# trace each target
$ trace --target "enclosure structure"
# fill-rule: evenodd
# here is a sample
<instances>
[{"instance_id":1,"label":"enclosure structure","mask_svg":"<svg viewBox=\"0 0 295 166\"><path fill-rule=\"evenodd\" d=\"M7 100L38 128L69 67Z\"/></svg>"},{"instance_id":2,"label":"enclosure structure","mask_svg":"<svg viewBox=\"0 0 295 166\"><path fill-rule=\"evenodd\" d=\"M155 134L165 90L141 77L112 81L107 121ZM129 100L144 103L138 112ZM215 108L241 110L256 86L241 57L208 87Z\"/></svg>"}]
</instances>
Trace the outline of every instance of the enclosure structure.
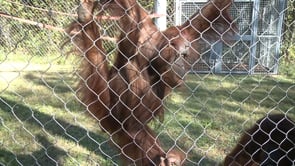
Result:
<instances>
[{"instance_id":1,"label":"enclosure structure","mask_svg":"<svg viewBox=\"0 0 295 166\"><path fill-rule=\"evenodd\" d=\"M116 117L119 131L127 131L128 125L124 125L135 115L146 113L154 120L150 122L140 122L133 117L136 126L149 125L144 128L154 130L154 134L146 134L143 141L130 140L129 144L146 143L147 138L156 137L151 142L162 141L160 145L167 154L174 149L185 154L185 166L208 165L220 165L226 157L236 145L242 145L237 141L244 131L256 124L259 119L267 117L266 122L273 121L269 115L281 114L284 119L278 121L290 123L294 133L281 129L279 124L271 123L271 134L263 132L271 137L263 143L255 141L258 134L247 133L253 140L246 144L250 146L254 143L260 147L254 152L262 157L270 157L278 151L291 152L294 157L288 157L295 163L295 149L293 144L286 151L284 141L294 140L295 132L294 123L285 118L295 119L295 71L294 60L282 56L284 70L280 70L280 76L224 74L211 74L211 72L249 73L258 73L255 67L263 63L262 53L267 53L267 44L271 45L270 50L278 49L280 35L271 38L270 32L263 32L260 27L268 31L273 28L271 32L277 32L276 26L272 27L268 19L275 20L273 24L278 25L277 19L267 17L261 20L252 20L252 15L261 16L269 11L259 12L263 7L252 7L259 2L249 1L236 1L232 14L239 26L239 34L231 45L227 46L219 41L210 43L201 42L203 51L202 58L193 62L195 70L203 63L203 68L197 71L210 74L189 73L181 72L186 76L181 85L174 89L159 102L153 102L160 98L152 91L165 92L163 88L156 85L168 85L166 81L172 78L159 73L164 65L155 65L156 58L149 58L150 60L142 70L135 70L139 63L138 56L145 55L141 42L136 47L128 42L130 33L121 34L122 40L117 39L121 33L117 28L128 28L127 24L119 24L120 19L107 13L95 19L95 23L101 30L101 37L95 37L93 41L87 42L94 50L101 39L106 53L109 68L111 68L119 50L117 46L125 40L127 51L134 49L137 53L125 59L129 70L114 69L115 73L124 83L112 82L117 79L108 80L106 89L96 82L106 80L92 78L101 74L99 65L89 64L89 58L85 56L89 49L83 50L75 43L62 44L76 39L65 34L64 27L72 22L83 26L81 31L75 28L72 35L79 37L79 32L84 33L88 26L80 23L76 13L80 1L36 0L25 1L21 0L3 0L0 7L0 157L0 165L93 165L114 166L127 165L120 162L127 145L122 148L114 144L114 135L103 132L108 128L99 124L103 121L89 115L89 108L97 108L81 101L79 83L87 83L85 86L92 82L103 90L111 92L115 97L111 96L116 106L124 108L117 111L110 109L108 118L126 111L132 116ZM164 0L158 0L159 4L144 0L137 0L148 12L152 19L162 16L167 20L167 27L174 26L175 16L174 0L167 0L167 7ZM285 22L283 46L294 42L292 35L295 24L295 0L289 0L287 14L290 18ZM162 43L146 51L156 50L157 58L172 57L170 52L159 49ZM91 77L83 76L81 64L92 67ZM165 110L163 118L155 118L151 111L158 110L159 106ZM199 9L197 1L177 1L192 8ZM276 17L282 15L271 5L277 4L270 1L264 5L269 7ZM103 93L95 91L94 101L100 101L109 97L100 97ZM249 65L251 50L252 66L239 71L238 64ZM132 19L131 15L124 9L122 17ZM282 136L283 141L275 140L275 146L272 135ZM117 0L107 2L120 3L134 0ZM124 92L115 94L115 90L122 89L127 87ZM139 30L144 21L137 25L133 30ZM129 135L138 135L144 132L133 132ZM176 66L167 67L170 71L174 71ZM133 36L147 35L146 31ZM169 41L168 47L178 44ZM256 156L248 153L250 160ZM151 20L148 28L154 27ZM159 146L148 146L148 153L151 148ZM290 56L294 58L294 52L290 52ZM168 56L158 56L166 52ZM258 71L274 73L272 69L268 71ZM154 110L146 106L156 106ZM229 68L232 61L235 67ZM136 85L149 85L140 88ZM133 110L140 108L138 114ZM171 65L176 63L165 60ZM144 20L151 19L145 15ZM146 78L150 73L156 74ZM159 19L158 24L165 22ZM220 2L228 0L213 0ZM288 41L286 35L291 36ZM211 51L211 44L215 51ZM253 13L247 14L247 10ZM150 80L156 80L149 84ZM97 109L99 113L103 109ZM86 34L81 36L90 37ZM73 53L77 50L77 55Z\"/></svg>"},{"instance_id":2,"label":"enclosure structure","mask_svg":"<svg viewBox=\"0 0 295 166\"><path fill-rule=\"evenodd\" d=\"M210 72L219 73L244 73L248 74L263 73L267 73L276 74L278 71L278 64L280 56L280 50L283 27L284 13L287 1L285 0L235 0L230 10L231 15L234 19L238 29L238 32L234 41L230 44L225 44L219 40L211 42L201 42L203 46L202 49L198 50L201 54L201 58L195 62L189 62L193 65L192 70L195 72L206 73ZM207 2L206 0L175 0L175 23L179 25L189 18L194 12L196 8L200 9L203 4Z\"/></svg>"}]
</instances>

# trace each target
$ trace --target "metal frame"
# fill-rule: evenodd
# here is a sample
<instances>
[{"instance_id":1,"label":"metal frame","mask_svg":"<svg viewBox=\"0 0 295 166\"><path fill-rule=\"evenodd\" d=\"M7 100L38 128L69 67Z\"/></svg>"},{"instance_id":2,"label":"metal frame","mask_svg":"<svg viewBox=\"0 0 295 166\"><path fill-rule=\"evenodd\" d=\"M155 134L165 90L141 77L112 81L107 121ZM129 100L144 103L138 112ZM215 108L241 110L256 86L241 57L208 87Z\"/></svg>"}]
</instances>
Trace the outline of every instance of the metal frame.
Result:
<instances>
[{"instance_id":1,"label":"metal frame","mask_svg":"<svg viewBox=\"0 0 295 166\"><path fill-rule=\"evenodd\" d=\"M251 20L249 27L251 34L240 34L236 35L235 40L240 41L250 42L249 49L249 54L248 71L226 70L222 69L223 61L223 57L222 52L224 47L222 42L215 43L211 47L211 51L210 56L215 57L214 62L212 60L212 66L211 70L205 71L193 71L200 73L242 73L246 74L267 73L278 74L278 66L280 54L281 40L284 16L284 9L286 8L286 4L287 0L277 0L274 2L271 0L235 0L234 3L245 2L253 3L253 6ZM268 1L279 4L275 6L279 13L279 17L277 21L275 18L277 28L276 34L272 35L266 35L266 33L259 34L260 29L259 24L263 21L263 17L261 20L261 11L265 10L261 8L261 2L269 3ZM175 24L179 25L185 20L182 20L183 13L182 8L183 4L188 3L198 3L202 4L207 2L207 0L175 0ZM258 71L259 65L263 65L261 61L265 61L266 65L269 61L274 61L274 65L272 65L268 70L267 65L262 67L266 67L265 71ZM266 55L260 55L258 51L265 51L265 49L268 50ZM275 45L275 51L273 52L269 51L273 45ZM266 39L267 42L263 43L263 39ZM263 44L265 44L268 43L267 45L263 47ZM271 53L275 56L270 55Z\"/></svg>"}]
</instances>

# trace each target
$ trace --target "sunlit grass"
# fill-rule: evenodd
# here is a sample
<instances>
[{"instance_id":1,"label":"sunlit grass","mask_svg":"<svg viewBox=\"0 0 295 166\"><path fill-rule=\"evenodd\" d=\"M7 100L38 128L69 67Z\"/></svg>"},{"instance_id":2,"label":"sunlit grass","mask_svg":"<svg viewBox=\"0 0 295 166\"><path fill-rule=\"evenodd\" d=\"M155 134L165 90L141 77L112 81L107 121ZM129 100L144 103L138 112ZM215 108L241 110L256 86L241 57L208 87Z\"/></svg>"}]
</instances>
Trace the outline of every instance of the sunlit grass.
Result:
<instances>
[{"instance_id":1,"label":"sunlit grass","mask_svg":"<svg viewBox=\"0 0 295 166\"><path fill-rule=\"evenodd\" d=\"M180 146L185 151L189 150L193 146L189 156L198 161L201 159L194 156L207 156L208 160L203 160L210 165L217 161L220 162L229 151L236 143L240 134L243 130L252 126L255 121L269 113L285 113L294 118L295 112L294 103L295 105L295 96L294 80L288 81L281 76L272 76L258 75L254 76L240 75L200 75L197 77L190 75L187 79L185 86L177 90L170 96L169 100L166 104L169 110L173 110L167 119L171 118L170 123L166 124L168 136L173 137L174 132L178 137L180 145L172 141L172 144ZM163 133L163 138L165 141L165 136ZM213 163L209 161L211 160L215 161Z\"/></svg>"},{"instance_id":2,"label":"sunlit grass","mask_svg":"<svg viewBox=\"0 0 295 166\"><path fill-rule=\"evenodd\" d=\"M57 162L63 165L114 165L118 160L118 152L111 147L109 137L99 129L97 121L90 117L77 99L75 87L77 82L76 70L80 60L68 59L56 56L54 61L49 64L50 58L46 61L38 57L22 62L23 58L2 59L0 71L0 156L0 164L15 165L19 162L25 165L33 165L37 163L44 165L51 165ZM283 75L276 76L268 75L235 75L191 74L187 76L184 86L174 90L164 103L166 111L164 122L156 121L151 124L166 150L174 148L184 151L188 157L187 165L214 165L222 161L225 155L234 146L242 131L252 125L255 121L269 113L285 113L295 119L295 82L292 77ZM29 63L27 67L20 66ZM22 63L14 63L15 60ZM10 68L6 66L16 65Z\"/></svg>"}]
</instances>

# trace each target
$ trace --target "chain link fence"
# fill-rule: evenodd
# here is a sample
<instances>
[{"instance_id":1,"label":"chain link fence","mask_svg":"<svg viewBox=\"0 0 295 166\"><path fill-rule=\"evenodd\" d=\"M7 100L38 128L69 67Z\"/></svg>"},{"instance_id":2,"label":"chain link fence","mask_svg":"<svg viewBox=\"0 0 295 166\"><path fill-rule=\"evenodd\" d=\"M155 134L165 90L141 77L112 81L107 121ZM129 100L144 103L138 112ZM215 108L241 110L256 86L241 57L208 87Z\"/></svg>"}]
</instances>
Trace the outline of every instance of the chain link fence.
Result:
<instances>
[{"instance_id":1,"label":"chain link fence","mask_svg":"<svg viewBox=\"0 0 295 166\"><path fill-rule=\"evenodd\" d=\"M171 0L167 1L167 31L154 30L153 20L163 16L154 12L156 2L150 1L117 0L113 1L71 1L1 0L0 5L0 161L0 165L157 165L217 165L221 163L225 165L295 165L295 69L293 64L295 60L294 34L295 18L295 1L246 0L236 0L228 9L230 2L215 0L210 2L197 0L193 1ZM215 16L204 9L212 9L221 11ZM187 23L184 22L191 18L191 12L202 11ZM200 20L205 21L201 30ZM91 14L91 20L86 19ZM232 18L228 17L227 10ZM179 26L173 29L174 24ZM272 34L273 27L276 33Z\"/></svg>"}]
</instances>

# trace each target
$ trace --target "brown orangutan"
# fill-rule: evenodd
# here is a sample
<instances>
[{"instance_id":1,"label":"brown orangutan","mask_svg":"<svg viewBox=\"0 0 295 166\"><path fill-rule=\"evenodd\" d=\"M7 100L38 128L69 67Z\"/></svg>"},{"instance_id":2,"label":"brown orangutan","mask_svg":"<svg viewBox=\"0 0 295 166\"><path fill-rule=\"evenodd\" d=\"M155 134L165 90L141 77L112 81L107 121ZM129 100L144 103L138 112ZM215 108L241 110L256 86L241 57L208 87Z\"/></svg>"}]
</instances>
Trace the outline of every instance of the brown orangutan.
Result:
<instances>
[{"instance_id":1,"label":"brown orangutan","mask_svg":"<svg viewBox=\"0 0 295 166\"><path fill-rule=\"evenodd\" d=\"M163 118L164 111L162 103L169 92L174 88L182 84L186 72L184 68L183 60L185 55L189 54L190 42L194 41L207 31L214 31L214 27L210 27L211 22L220 24L220 26L230 27L231 21L228 13L228 9L232 2L231 0L217 0L209 1L199 12L193 15L191 19L180 26L173 26L162 32L158 30L146 11L138 4L136 0L102 0L98 3L90 0L83 0L78 10L78 21L71 24L66 31L71 35L76 46L84 56L84 62L81 67L81 72L79 76L81 79L78 91L81 101L87 108L90 113L97 119L102 129L110 136L113 143L121 152L123 161L122 165L127 165L131 164L138 165L182 165L185 157L183 153L173 150L167 153L162 149L160 143L152 129L148 126L149 122L157 117ZM103 48L99 31L100 24L94 19L93 12L97 7L99 14L104 11L108 11L111 16L120 16L119 25L121 33L117 43L118 54L113 65L109 68L106 58L107 54ZM231 28L222 30L222 35L232 31Z\"/></svg>"},{"instance_id":2,"label":"brown orangutan","mask_svg":"<svg viewBox=\"0 0 295 166\"><path fill-rule=\"evenodd\" d=\"M254 126L245 132L242 136L239 142L236 146L226 157L224 163L225 166L254 166L258 165L273 166L290 166L295 164L295 123L290 118L283 114L272 114L274 115L269 115L257 121Z\"/></svg>"}]
</instances>

